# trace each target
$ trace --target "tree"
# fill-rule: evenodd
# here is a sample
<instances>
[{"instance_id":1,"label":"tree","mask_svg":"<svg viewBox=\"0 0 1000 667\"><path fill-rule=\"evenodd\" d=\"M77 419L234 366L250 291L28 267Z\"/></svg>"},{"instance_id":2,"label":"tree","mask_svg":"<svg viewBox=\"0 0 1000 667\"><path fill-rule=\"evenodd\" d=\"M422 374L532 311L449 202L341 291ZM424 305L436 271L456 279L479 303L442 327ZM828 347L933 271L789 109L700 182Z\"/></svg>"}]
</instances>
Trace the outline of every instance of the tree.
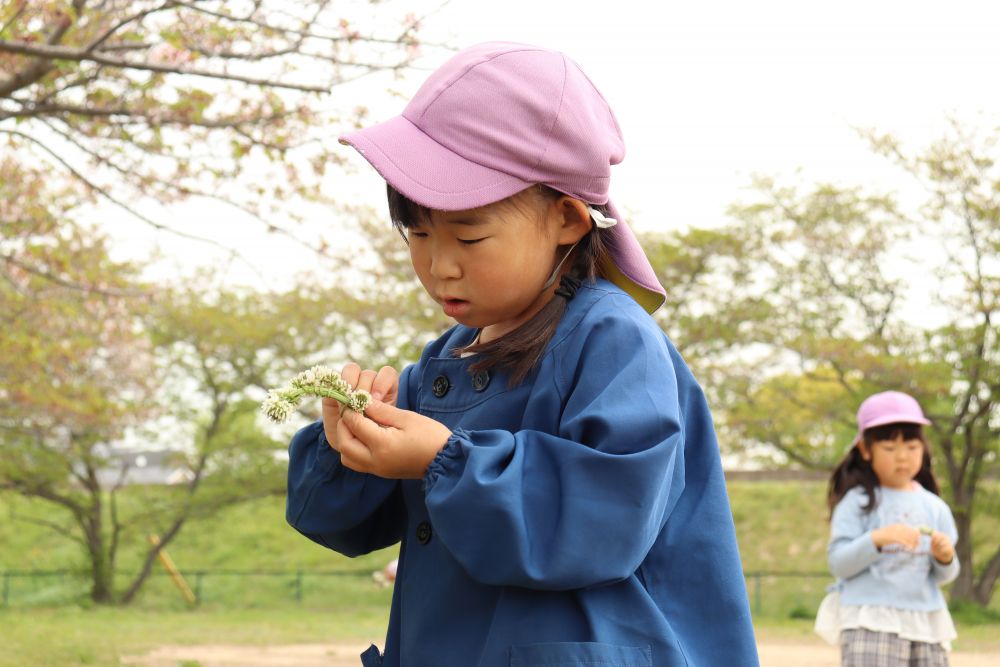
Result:
<instances>
[{"instance_id":1,"label":"tree","mask_svg":"<svg viewBox=\"0 0 1000 667\"><path fill-rule=\"evenodd\" d=\"M62 532L79 542L90 563L93 599L104 602L111 599L110 576L118 542L115 529L108 530L106 520L115 514L117 495L103 493L97 474L110 463L102 446L150 416L152 352L138 328L136 267L111 261L105 239L89 227L66 224L65 209L72 199L43 187L41 178L16 178L9 159L0 163L0 219L4 219L0 250L7 259L0 274L0 324L4 332L0 355L0 489L45 500L66 511L66 525L49 516L30 518Z\"/></svg>"},{"instance_id":2,"label":"tree","mask_svg":"<svg viewBox=\"0 0 1000 667\"><path fill-rule=\"evenodd\" d=\"M352 253L351 260L368 262L371 271L355 284L304 274L287 290L264 293L229 286L207 271L177 287L153 289L135 282L135 267L111 263L97 234L85 244L70 237L64 246L49 247L49 240L79 231L71 224L43 229L36 239L27 233L4 241L6 251L18 263L69 267L70 274L54 276L12 272L0 289L6 340L0 354L4 382L0 387L0 439L5 443L0 461L0 488L55 504L64 511L20 518L42 523L79 542L90 574L92 599L100 603L130 603L153 571L158 552L178 537L190 519L206 519L227 506L265 495L285 493L284 464L278 455L285 447L291 431L266 425L258 409L267 389L279 386L297 372L316 363L339 367L349 359L373 367L389 364L398 368L416 358L425 342L447 324L412 275L404 243L388 223L374 221L372 211L357 210L369 251ZM113 447L121 443L168 451L188 476L184 483L168 487L125 486L130 469ZM319 417L317 401L303 403L298 425ZM28 198L11 195L0 206L2 210ZM101 290L84 291L79 285L100 282ZM158 545L145 544L150 531L160 536ZM108 470L117 470L117 478L107 482ZM129 579L116 586L124 571Z\"/></svg>"},{"instance_id":3,"label":"tree","mask_svg":"<svg viewBox=\"0 0 1000 667\"><path fill-rule=\"evenodd\" d=\"M294 223L302 216L288 202L323 200L321 181L328 167L343 164L344 150L332 150L335 128L358 122L368 113L364 106L334 99L329 93L336 86L376 72L398 72L407 67L418 52L419 17L393 8L392 3L266 0L229 2L218 0L109 0L35 1L15 0L0 7L0 150L24 175L69 180L109 207L120 206L137 219L158 229L172 229L145 212L142 202L170 203L193 197L222 201L258 219L270 231L295 235ZM385 19L398 11L397 21ZM322 242L310 246L322 251Z\"/></svg>"},{"instance_id":4,"label":"tree","mask_svg":"<svg viewBox=\"0 0 1000 667\"><path fill-rule=\"evenodd\" d=\"M131 491L132 513L117 520L122 528L156 530L160 542L144 551L138 572L124 588L119 601L131 603L154 568L157 554L175 539L189 520L210 518L221 509L259 497L285 494L285 463L276 455L285 448L290 433L267 429L260 414L260 402L267 389L277 385L298 370L299 365L318 361L337 335L326 310L309 285L296 286L287 292L263 294L244 289L227 288L207 274L188 285L160 293L145 322L159 366L158 420L147 423L145 430L153 447L167 448L187 475L187 482L170 489L136 489ZM316 406L304 406L305 411L317 414Z\"/></svg>"},{"instance_id":5,"label":"tree","mask_svg":"<svg viewBox=\"0 0 1000 667\"><path fill-rule=\"evenodd\" d=\"M860 187L784 185L770 178L756 180L757 201L734 206L734 224L709 232L692 232L659 242L659 253L690 260L687 274L664 274L664 280L692 298L680 298L668 311L664 326L684 343L693 340L694 365L708 368L709 387L721 409L720 428L732 448L779 464L828 469L844 454L855 433L854 412L864 396L893 388L916 395L934 423L930 431L936 466L959 527L962 574L952 589L952 599L988 604L1000 571L1000 540L985 530L974 533L974 517L994 515L1000 497L987 475L996 471L1000 442L1000 360L996 322L1000 301L1000 174L996 161L996 135L981 136L954 122L947 134L920 153L908 153L894 137L867 133L871 146L915 178L928 200L918 211L906 211L896 198Z\"/></svg>"},{"instance_id":6,"label":"tree","mask_svg":"<svg viewBox=\"0 0 1000 667\"><path fill-rule=\"evenodd\" d=\"M192 0L29 2L21 0L0 5L0 305L5 340L0 350L0 488L52 502L68 511L66 520L32 517L80 541L91 572L93 600L104 603L133 599L148 574L158 549L169 545L189 518L284 486L273 452L285 445L283 439L262 429L256 413L263 389L337 340L333 304L319 303L315 284L283 294L253 294L215 289L155 290L139 281L140 267L111 260L107 239L86 222L116 206L141 222L169 232L172 228L148 213L150 202L166 205L189 198L216 199L258 219L270 231L295 236L303 202L330 201L321 188L328 167L342 165L343 151L330 152L335 126L352 125L368 114L364 107L331 99L331 88L374 72L400 72L417 55L419 19L411 13L389 22L390 3L266 0L239 2ZM119 463L108 446L140 432L173 449L190 470L191 482L181 488L123 492L126 467L110 489L99 483L100 472ZM141 570L119 594L113 579L124 547L140 553ZM136 549L134 536L151 527L162 533L159 547ZM331 242L299 239L319 253L329 253ZM158 431L161 425L189 420L175 432ZM183 387L173 382L184 371Z\"/></svg>"}]
</instances>

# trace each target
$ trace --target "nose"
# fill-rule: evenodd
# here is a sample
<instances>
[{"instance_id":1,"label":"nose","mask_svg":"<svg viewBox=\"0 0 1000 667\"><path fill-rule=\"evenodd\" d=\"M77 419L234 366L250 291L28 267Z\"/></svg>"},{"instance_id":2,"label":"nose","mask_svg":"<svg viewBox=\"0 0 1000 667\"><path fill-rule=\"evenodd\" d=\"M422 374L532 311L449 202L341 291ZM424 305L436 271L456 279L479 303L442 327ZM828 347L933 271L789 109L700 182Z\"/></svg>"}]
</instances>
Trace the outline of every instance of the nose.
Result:
<instances>
[{"instance_id":1,"label":"nose","mask_svg":"<svg viewBox=\"0 0 1000 667\"><path fill-rule=\"evenodd\" d=\"M439 280L452 279L460 277L462 272L460 263L454 253L447 247L443 244L436 242L431 250L430 263L430 272L433 277Z\"/></svg>"}]
</instances>

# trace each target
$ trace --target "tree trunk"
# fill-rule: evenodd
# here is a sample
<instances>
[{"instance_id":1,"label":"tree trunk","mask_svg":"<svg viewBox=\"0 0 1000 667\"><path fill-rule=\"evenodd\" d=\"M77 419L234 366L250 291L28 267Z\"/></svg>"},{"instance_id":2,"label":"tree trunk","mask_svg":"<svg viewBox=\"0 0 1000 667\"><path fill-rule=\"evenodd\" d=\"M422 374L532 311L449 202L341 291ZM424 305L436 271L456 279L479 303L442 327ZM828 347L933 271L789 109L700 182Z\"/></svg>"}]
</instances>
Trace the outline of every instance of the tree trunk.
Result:
<instances>
[{"instance_id":1,"label":"tree trunk","mask_svg":"<svg viewBox=\"0 0 1000 667\"><path fill-rule=\"evenodd\" d=\"M156 559L161 550L165 548L179 533L187 518L186 513L179 518L173 524L160 538L159 544L153 546L147 553L141 570L128 587L121 597L121 604L126 605L132 602L151 573Z\"/></svg>"},{"instance_id":2,"label":"tree trunk","mask_svg":"<svg viewBox=\"0 0 1000 667\"><path fill-rule=\"evenodd\" d=\"M95 603L109 605L114 604L113 575L113 569L102 554L97 554L91 553L92 564L91 573L92 581L91 598Z\"/></svg>"},{"instance_id":3,"label":"tree trunk","mask_svg":"<svg viewBox=\"0 0 1000 667\"><path fill-rule=\"evenodd\" d=\"M991 600L995 585L1000 575L1000 549L998 549L990 559L980 576L980 580L976 586L976 600L984 607L988 606Z\"/></svg>"}]
</instances>

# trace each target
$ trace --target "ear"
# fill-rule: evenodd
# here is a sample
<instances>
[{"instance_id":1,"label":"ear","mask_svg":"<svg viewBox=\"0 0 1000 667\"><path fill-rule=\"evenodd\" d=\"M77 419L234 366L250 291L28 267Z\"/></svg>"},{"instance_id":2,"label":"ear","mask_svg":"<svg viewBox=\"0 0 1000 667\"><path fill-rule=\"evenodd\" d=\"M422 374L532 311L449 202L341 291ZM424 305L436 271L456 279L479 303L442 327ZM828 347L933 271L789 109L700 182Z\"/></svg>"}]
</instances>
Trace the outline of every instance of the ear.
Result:
<instances>
[{"instance_id":1,"label":"ear","mask_svg":"<svg viewBox=\"0 0 1000 667\"><path fill-rule=\"evenodd\" d=\"M580 200L567 196L561 196L554 204L553 212L557 218L558 226L557 239L559 245L567 245L576 243L591 230L593 223L590 216L588 205Z\"/></svg>"},{"instance_id":2,"label":"ear","mask_svg":"<svg viewBox=\"0 0 1000 667\"><path fill-rule=\"evenodd\" d=\"M863 460L867 461L871 461L871 452L864 441L865 440L859 440L856 445Z\"/></svg>"}]
</instances>

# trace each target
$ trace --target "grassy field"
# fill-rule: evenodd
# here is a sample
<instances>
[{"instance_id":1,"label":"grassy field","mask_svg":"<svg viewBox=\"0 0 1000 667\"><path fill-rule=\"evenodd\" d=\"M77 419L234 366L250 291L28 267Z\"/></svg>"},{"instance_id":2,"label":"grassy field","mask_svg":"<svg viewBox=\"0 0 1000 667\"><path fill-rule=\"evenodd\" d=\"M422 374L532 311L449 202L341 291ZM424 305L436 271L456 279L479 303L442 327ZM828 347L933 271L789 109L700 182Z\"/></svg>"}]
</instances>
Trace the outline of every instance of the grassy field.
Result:
<instances>
[{"instance_id":1,"label":"grassy field","mask_svg":"<svg viewBox=\"0 0 1000 667\"><path fill-rule=\"evenodd\" d=\"M85 579L70 576L39 579L16 577L6 581L7 608L0 607L0 667L118 665L120 656L140 654L162 644L228 643L258 645L356 640L382 643L391 592L374 586L370 575L394 556L393 549L350 560L306 540L288 527L283 518L283 499L274 498L234 508L214 520L190 523L170 548L172 558L200 594L200 606L190 609L160 570L134 605L125 609L96 608L87 603ZM825 573L826 515L821 482L733 482L729 485L739 539L758 636L765 640L816 641L811 632L812 618L831 578ZM10 517L41 514L45 508L9 497L0 497L0 571L77 568L82 565L77 545L53 533ZM1000 650L1000 611L955 610L960 650ZM124 563L138 563L137 549L124 555Z\"/></svg>"}]
</instances>

